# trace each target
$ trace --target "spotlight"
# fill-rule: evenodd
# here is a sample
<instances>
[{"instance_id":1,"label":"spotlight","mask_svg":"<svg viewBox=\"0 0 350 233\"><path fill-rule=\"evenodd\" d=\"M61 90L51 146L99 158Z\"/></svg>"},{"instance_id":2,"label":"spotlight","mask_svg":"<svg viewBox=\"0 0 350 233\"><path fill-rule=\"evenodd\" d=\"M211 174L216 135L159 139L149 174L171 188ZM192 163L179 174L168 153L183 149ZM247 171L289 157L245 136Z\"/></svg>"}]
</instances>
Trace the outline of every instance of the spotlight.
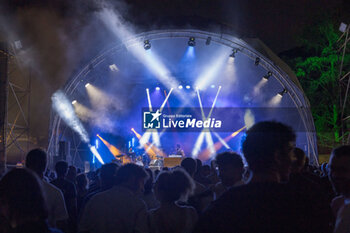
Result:
<instances>
[{"instance_id":1,"label":"spotlight","mask_svg":"<svg viewBox=\"0 0 350 233\"><path fill-rule=\"evenodd\" d=\"M112 71L119 71L118 67L114 64L113 64L109 66L109 69Z\"/></svg>"},{"instance_id":2,"label":"spotlight","mask_svg":"<svg viewBox=\"0 0 350 233\"><path fill-rule=\"evenodd\" d=\"M190 85L186 85L186 89L190 89Z\"/></svg>"},{"instance_id":3,"label":"spotlight","mask_svg":"<svg viewBox=\"0 0 350 233\"><path fill-rule=\"evenodd\" d=\"M209 36L206 41L206 45L210 45L211 41L212 38Z\"/></svg>"},{"instance_id":4,"label":"spotlight","mask_svg":"<svg viewBox=\"0 0 350 233\"><path fill-rule=\"evenodd\" d=\"M238 49L232 49L232 54L231 52L230 57L235 58L235 55L238 51Z\"/></svg>"},{"instance_id":5,"label":"spotlight","mask_svg":"<svg viewBox=\"0 0 350 233\"><path fill-rule=\"evenodd\" d=\"M183 86L181 85L178 86L179 89L183 89Z\"/></svg>"},{"instance_id":6,"label":"spotlight","mask_svg":"<svg viewBox=\"0 0 350 233\"><path fill-rule=\"evenodd\" d=\"M149 91L149 88L146 88L146 91Z\"/></svg>"},{"instance_id":7,"label":"spotlight","mask_svg":"<svg viewBox=\"0 0 350 233\"><path fill-rule=\"evenodd\" d=\"M267 80L272 76L272 72L270 71L265 75L262 77Z\"/></svg>"},{"instance_id":8,"label":"spotlight","mask_svg":"<svg viewBox=\"0 0 350 233\"><path fill-rule=\"evenodd\" d=\"M131 131L134 131L134 128L131 128Z\"/></svg>"},{"instance_id":9,"label":"spotlight","mask_svg":"<svg viewBox=\"0 0 350 233\"><path fill-rule=\"evenodd\" d=\"M77 103L76 99L75 101L74 99L72 102L73 105Z\"/></svg>"},{"instance_id":10,"label":"spotlight","mask_svg":"<svg viewBox=\"0 0 350 233\"><path fill-rule=\"evenodd\" d=\"M190 37L188 43L189 46L194 47L196 43L195 40L195 38L194 37Z\"/></svg>"},{"instance_id":11,"label":"spotlight","mask_svg":"<svg viewBox=\"0 0 350 233\"><path fill-rule=\"evenodd\" d=\"M255 64L257 66L258 66L260 62L260 58L258 57L256 57L254 65Z\"/></svg>"},{"instance_id":12,"label":"spotlight","mask_svg":"<svg viewBox=\"0 0 350 233\"><path fill-rule=\"evenodd\" d=\"M84 86L87 87L91 84L89 83L88 83Z\"/></svg>"},{"instance_id":13,"label":"spotlight","mask_svg":"<svg viewBox=\"0 0 350 233\"><path fill-rule=\"evenodd\" d=\"M215 85L213 84L212 83L211 88L215 88Z\"/></svg>"},{"instance_id":14,"label":"spotlight","mask_svg":"<svg viewBox=\"0 0 350 233\"><path fill-rule=\"evenodd\" d=\"M150 44L149 40L145 40L144 43L144 48L145 50L149 50L151 48L151 44Z\"/></svg>"},{"instance_id":15,"label":"spotlight","mask_svg":"<svg viewBox=\"0 0 350 233\"><path fill-rule=\"evenodd\" d=\"M280 92L277 94L281 97L283 97L284 94L288 92L287 91L285 88Z\"/></svg>"},{"instance_id":16,"label":"spotlight","mask_svg":"<svg viewBox=\"0 0 350 233\"><path fill-rule=\"evenodd\" d=\"M160 90L160 87L156 86L158 87L154 88L158 91Z\"/></svg>"}]
</instances>

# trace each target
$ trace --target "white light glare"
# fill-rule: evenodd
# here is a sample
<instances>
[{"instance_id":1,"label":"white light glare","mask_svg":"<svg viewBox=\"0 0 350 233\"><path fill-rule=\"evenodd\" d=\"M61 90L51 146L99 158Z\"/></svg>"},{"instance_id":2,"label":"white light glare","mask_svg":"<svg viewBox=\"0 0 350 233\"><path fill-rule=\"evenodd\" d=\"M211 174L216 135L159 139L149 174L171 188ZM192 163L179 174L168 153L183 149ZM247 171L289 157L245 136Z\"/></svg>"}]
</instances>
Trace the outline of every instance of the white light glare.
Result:
<instances>
[{"instance_id":1,"label":"white light glare","mask_svg":"<svg viewBox=\"0 0 350 233\"><path fill-rule=\"evenodd\" d=\"M87 87L91 84L89 83L88 83L84 86Z\"/></svg>"},{"instance_id":2,"label":"white light glare","mask_svg":"<svg viewBox=\"0 0 350 233\"><path fill-rule=\"evenodd\" d=\"M192 158L197 158L199 153L204 140L205 134L206 133L202 131L199 135L195 143L194 147L192 151Z\"/></svg>"},{"instance_id":3,"label":"white light glare","mask_svg":"<svg viewBox=\"0 0 350 233\"><path fill-rule=\"evenodd\" d=\"M244 120L246 128L248 129L255 124L255 118L250 109L247 109L244 115Z\"/></svg>"},{"instance_id":4,"label":"white light glare","mask_svg":"<svg viewBox=\"0 0 350 233\"><path fill-rule=\"evenodd\" d=\"M229 54L227 51L223 50L217 53L215 57L203 70L203 71L197 79L195 85L196 87L197 85L199 89L204 89L208 86L210 86L208 84L214 80L222 69L222 67L225 63Z\"/></svg>"},{"instance_id":5,"label":"white light glare","mask_svg":"<svg viewBox=\"0 0 350 233\"><path fill-rule=\"evenodd\" d=\"M81 138L83 142L88 143L89 141L89 136L78 117L77 117L73 108L73 107L68 99L63 92L59 90L59 91L56 92L51 96L53 108L56 112L62 119L65 123L77 133L78 133Z\"/></svg>"},{"instance_id":6,"label":"white light glare","mask_svg":"<svg viewBox=\"0 0 350 233\"><path fill-rule=\"evenodd\" d=\"M115 72L119 71L118 67L114 64L113 64L109 66L109 68L111 71L115 71Z\"/></svg>"},{"instance_id":7,"label":"white light glare","mask_svg":"<svg viewBox=\"0 0 350 233\"><path fill-rule=\"evenodd\" d=\"M76 99L75 101L74 99L72 102L73 105L77 103Z\"/></svg>"},{"instance_id":8,"label":"white light glare","mask_svg":"<svg viewBox=\"0 0 350 233\"><path fill-rule=\"evenodd\" d=\"M279 105L282 99L282 95L278 94L276 94L269 102L269 106L273 107Z\"/></svg>"},{"instance_id":9,"label":"white light glare","mask_svg":"<svg viewBox=\"0 0 350 233\"><path fill-rule=\"evenodd\" d=\"M170 71L166 67L158 56L150 50L145 51L143 46L143 42L139 39L139 43L127 47L128 51L132 54L146 67L147 67L164 86L170 89L171 87L179 85L176 79L172 76ZM109 8L103 8L99 13L99 15L108 28L120 39L123 41L134 37L135 33L131 29L131 28L125 25L124 21L120 15L116 12ZM178 96L183 100L186 100L186 98L183 94Z\"/></svg>"},{"instance_id":10,"label":"white light glare","mask_svg":"<svg viewBox=\"0 0 350 233\"><path fill-rule=\"evenodd\" d=\"M101 164L104 164L104 161L103 161L101 156L97 150L95 146L91 146L90 144L90 150L93 154L98 159Z\"/></svg>"},{"instance_id":11,"label":"white light glare","mask_svg":"<svg viewBox=\"0 0 350 233\"><path fill-rule=\"evenodd\" d=\"M190 89L190 85L186 85L186 89Z\"/></svg>"},{"instance_id":12,"label":"white light glare","mask_svg":"<svg viewBox=\"0 0 350 233\"><path fill-rule=\"evenodd\" d=\"M183 89L183 86L181 85L178 86L179 89Z\"/></svg>"}]
</instances>

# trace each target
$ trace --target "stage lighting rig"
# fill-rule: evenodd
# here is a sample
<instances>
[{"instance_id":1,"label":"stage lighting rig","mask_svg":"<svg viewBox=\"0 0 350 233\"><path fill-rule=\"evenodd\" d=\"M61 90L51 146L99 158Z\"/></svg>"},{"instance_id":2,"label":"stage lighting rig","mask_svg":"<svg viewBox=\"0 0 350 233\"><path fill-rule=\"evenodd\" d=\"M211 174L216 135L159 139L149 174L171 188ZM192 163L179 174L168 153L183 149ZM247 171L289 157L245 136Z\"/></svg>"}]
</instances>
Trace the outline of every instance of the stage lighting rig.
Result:
<instances>
[{"instance_id":1,"label":"stage lighting rig","mask_svg":"<svg viewBox=\"0 0 350 233\"><path fill-rule=\"evenodd\" d=\"M196 43L195 40L195 38L194 37L190 37L188 43L189 46L194 47Z\"/></svg>"},{"instance_id":2,"label":"stage lighting rig","mask_svg":"<svg viewBox=\"0 0 350 233\"><path fill-rule=\"evenodd\" d=\"M183 89L183 86L181 85L178 86L179 89Z\"/></svg>"},{"instance_id":3,"label":"stage lighting rig","mask_svg":"<svg viewBox=\"0 0 350 233\"><path fill-rule=\"evenodd\" d=\"M270 71L265 75L262 77L267 80L272 76L272 72Z\"/></svg>"},{"instance_id":4,"label":"stage lighting rig","mask_svg":"<svg viewBox=\"0 0 350 233\"><path fill-rule=\"evenodd\" d=\"M260 62L260 58L258 57L256 57L254 65L255 64L257 66L258 66Z\"/></svg>"},{"instance_id":5,"label":"stage lighting rig","mask_svg":"<svg viewBox=\"0 0 350 233\"><path fill-rule=\"evenodd\" d=\"M190 89L190 85L186 85L186 89Z\"/></svg>"},{"instance_id":6,"label":"stage lighting rig","mask_svg":"<svg viewBox=\"0 0 350 233\"><path fill-rule=\"evenodd\" d=\"M149 50L151 47L150 41L149 40L145 40L144 43L144 48L145 50Z\"/></svg>"},{"instance_id":7,"label":"stage lighting rig","mask_svg":"<svg viewBox=\"0 0 350 233\"><path fill-rule=\"evenodd\" d=\"M75 101L74 99L72 102L73 105L77 103L76 99Z\"/></svg>"},{"instance_id":8,"label":"stage lighting rig","mask_svg":"<svg viewBox=\"0 0 350 233\"><path fill-rule=\"evenodd\" d=\"M281 97L283 97L284 94L288 92L287 91L285 88L280 92L277 94Z\"/></svg>"},{"instance_id":9,"label":"stage lighting rig","mask_svg":"<svg viewBox=\"0 0 350 233\"><path fill-rule=\"evenodd\" d=\"M160 90L160 87L156 86L158 87L154 88L158 91Z\"/></svg>"}]
</instances>

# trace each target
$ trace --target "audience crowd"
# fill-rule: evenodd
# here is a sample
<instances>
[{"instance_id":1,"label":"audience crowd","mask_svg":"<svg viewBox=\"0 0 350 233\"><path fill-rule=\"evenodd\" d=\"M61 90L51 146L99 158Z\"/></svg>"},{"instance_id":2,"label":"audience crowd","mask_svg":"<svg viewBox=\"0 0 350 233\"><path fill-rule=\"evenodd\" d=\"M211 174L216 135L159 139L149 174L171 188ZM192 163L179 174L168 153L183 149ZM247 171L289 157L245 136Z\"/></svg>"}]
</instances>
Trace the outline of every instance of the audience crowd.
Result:
<instances>
[{"instance_id":1,"label":"audience crowd","mask_svg":"<svg viewBox=\"0 0 350 233\"><path fill-rule=\"evenodd\" d=\"M200 159L184 158L179 166L155 171L131 163L121 166L115 163L105 164L95 171L85 173L63 161L58 161L54 167L55 172L47 169L47 153L40 149L31 150L26 156L25 168L12 168L0 179L0 232L7 233L125 233L143 232L158 233L207 233L224 232L246 233L250 232L269 233L286 233L290 232L311 233L350 233L350 145L342 146L333 149L329 162L318 167L309 164L308 158L302 149L295 147L296 136L291 128L280 122L258 122L248 130L242 144L242 155L234 152L224 152L219 154L208 164L203 165Z\"/></svg>"}]
</instances>

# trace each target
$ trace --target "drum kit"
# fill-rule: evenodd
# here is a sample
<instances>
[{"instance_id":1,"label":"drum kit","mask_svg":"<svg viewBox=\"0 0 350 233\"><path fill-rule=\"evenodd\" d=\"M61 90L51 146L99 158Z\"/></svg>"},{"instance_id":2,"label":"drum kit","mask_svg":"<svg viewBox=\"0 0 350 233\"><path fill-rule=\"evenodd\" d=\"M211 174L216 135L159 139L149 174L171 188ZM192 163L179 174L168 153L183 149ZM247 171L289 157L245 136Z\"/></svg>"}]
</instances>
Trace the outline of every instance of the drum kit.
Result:
<instances>
[{"instance_id":1,"label":"drum kit","mask_svg":"<svg viewBox=\"0 0 350 233\"><path fill-rule=\"evenodd\" d=\"M161 170L164 166L164 160L170 158L170 160L172 159L179 158L181 162L182 155L176 154L175 153L171 155L167 156L169 158L163 158L166 156L160 155L150 156L145 153L141 155L137 155L133 150L129 150L128 153L123 153L114 157L117 159L115 160L118 164L123 165L127 164L128 163L132 163L136 164L140 166L144 166L148 167L153 170ZM168 160L167 163L169 162Z\"/></svg>"},{"instance_id":2,"label":"drum kit","mask_svg":"<svg viewBox=\"0 0 350 233\"><path fill-rule=\"evenodd\" d=\"M162 156L158 156L158 154L153 160L149 161L149 159L148 155L144 154L142 155L137 155L134 153L130 153L126 154L125 153L115 156L116 159L115 160L118 164L123 165L130 163L132 163L136 164L140 166L145 166L148 164L149 167L151 168L155 167L159 169L163 167L163 162L164 158Z\"/></svg>"},{"instance_id":3,"label":"drum kit","mask_svg":"<svg viewBox=\"0 0 350 233\"><path fill-rule=\"evenodd\" d=\"M164 158L161 156L156 156L156 159L150 161L149 166L150 169L155 170L161 170L163 168L164 162Z\"/></svg>"}]
</instances>

